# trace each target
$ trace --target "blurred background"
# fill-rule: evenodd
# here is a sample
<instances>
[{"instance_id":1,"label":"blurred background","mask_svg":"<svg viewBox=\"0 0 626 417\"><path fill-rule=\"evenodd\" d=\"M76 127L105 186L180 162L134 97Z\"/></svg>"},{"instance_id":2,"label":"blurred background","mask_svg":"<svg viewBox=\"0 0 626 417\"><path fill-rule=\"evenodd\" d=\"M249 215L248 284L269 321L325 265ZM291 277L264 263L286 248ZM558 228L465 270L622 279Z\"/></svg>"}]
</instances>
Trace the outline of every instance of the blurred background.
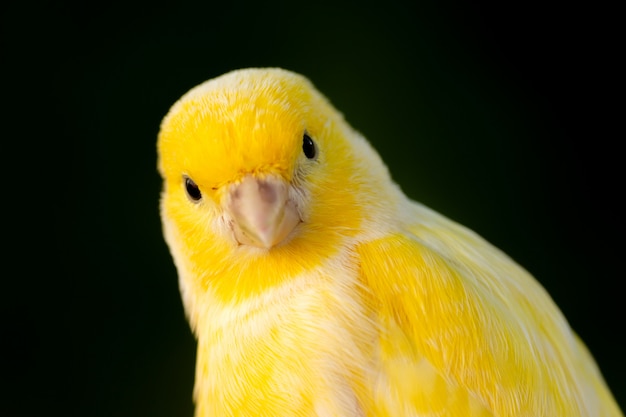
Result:
<instances>
[{"instance_id":1,"label":"blurred background","mask_svg":"<svg viewBox=\"0 0 626 417\"><path fill-rule=\"evenodd\" d=\"M612 11L583 4L563 7L560 2L346 2L310 2L103 2L5 2L0 8L3 101L2 143L5 239L2 300L3 336L1 416L191 416L195 345L180 303L175 269L162 238L158 209L160 181L156 168L156 137L161 119L176 100L192 86L233 69L254 66L279 66L305 74L379 150L396 180L408 195L473 229L506 252L537 277L590 348L623 410L626 406L626 375L623 296L619 286L624 278L623 259L622 153L616 149L624 111L615 105L618 83L616 27Z\"/></svg>"}]
</instances>

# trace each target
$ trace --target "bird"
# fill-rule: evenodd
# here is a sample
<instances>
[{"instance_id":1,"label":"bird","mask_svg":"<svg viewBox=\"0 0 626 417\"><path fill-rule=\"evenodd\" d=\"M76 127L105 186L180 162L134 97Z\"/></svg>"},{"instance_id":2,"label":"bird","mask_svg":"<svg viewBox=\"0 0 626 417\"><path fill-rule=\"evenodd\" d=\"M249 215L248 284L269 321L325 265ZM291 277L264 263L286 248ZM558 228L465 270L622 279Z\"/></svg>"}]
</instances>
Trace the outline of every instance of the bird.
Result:
<instances>
[{"instance_id":1,"label":"bird","mask_svg":"<svg viewBox=\"0 0 626 417\"><path fill-rule=\"evenodd\" d=\"M159 203L162 232L176 270L182 305L197 344L193 396L195 416L330 416L353 417L511 416L624 417L592 354L544 288L527 270L477 233L404 194L375 148L306 76L281 67L251 67L231 70L191 88L173 103L161 121L157 137L157 163L162 182Z\"/></svg>"}]
</instances>

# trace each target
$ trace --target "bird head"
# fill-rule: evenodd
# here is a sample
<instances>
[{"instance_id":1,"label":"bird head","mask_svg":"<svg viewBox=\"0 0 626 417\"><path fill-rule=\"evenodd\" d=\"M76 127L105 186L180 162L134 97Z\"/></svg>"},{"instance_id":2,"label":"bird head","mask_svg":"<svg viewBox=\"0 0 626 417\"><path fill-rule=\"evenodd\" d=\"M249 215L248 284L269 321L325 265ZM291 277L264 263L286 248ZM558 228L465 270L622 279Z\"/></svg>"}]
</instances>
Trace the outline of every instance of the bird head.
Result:
<instances>
[{"instance_id":1,"label":"bird head","mask_svg":"<svg viewBox=\"0 0 626 417\"><path fill-rule=\"evenodd\" d=\"M237 70L210 80L192 89L177 101L163 120L158 138L159 171L163 179L161 210L166 238L179 265L190 260L194 268L208 270L218 268L215 259L227 260L289 259L304 266L318 255L320 259L339 247L338 242L354 236L365 218L372 213L365 209L367 198L377 201L385 199L378 191L389 174L369 144L345 122L342 116L306 78L286 70L270 68ZM205 259L213 259L211 267Z\"/></svg>"}]
</instances>

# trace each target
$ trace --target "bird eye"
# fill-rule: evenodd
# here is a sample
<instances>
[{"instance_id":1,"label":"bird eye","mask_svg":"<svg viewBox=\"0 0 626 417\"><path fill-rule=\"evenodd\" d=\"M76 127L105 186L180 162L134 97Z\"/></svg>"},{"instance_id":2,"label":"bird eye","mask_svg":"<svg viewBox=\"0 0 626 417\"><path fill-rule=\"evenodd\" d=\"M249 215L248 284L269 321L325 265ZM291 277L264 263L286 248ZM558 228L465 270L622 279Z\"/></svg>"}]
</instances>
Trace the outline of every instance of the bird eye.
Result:
<instances>
[{"instance_id":1,"label":"bird eye","mask_svg":"<svg viewBox=\"0 0 626 417\"><path fill-rule=\"evenodd\" d=\"M308 159L313 159L315 158L317 154L317 150L314 142L310 136L305 132L303 136L303 151L305 155Z\"/></svg>"},{"instance_id":2,"label":"bird eye","mask_svg":"<svg viewBox=\"0 0 626 417\"><path fill-rule=\"evenodd\" d=\"M200 201L199 200L203 197L199 188L191 178L185 176L184 178L185 182L185 186L186 192L189 198L194 202Z\"/></svg>"}]
</instances>

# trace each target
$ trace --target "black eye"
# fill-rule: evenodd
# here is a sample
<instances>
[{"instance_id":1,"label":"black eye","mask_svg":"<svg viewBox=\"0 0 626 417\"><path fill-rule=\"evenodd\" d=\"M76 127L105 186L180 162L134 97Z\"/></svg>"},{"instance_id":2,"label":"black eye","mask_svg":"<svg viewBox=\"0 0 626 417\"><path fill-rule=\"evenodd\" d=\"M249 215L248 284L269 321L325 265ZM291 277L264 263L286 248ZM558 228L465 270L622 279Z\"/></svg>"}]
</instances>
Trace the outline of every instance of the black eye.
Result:
<instances>
[{"instance_id":1,"label":"black eye","mask_svg":"<svg viewBox=\"0 0 626 417\"><path fill-rule=\"evenodd\" d=\"M305 155L308 159L313 159L315 158L317 154L317 150L314 142L310 136L305 132L303 136L303 151Z\"/></svg>"},{"instance_id":2,"label":"black eye","mask_svg":"<svg viewBox=\"0 0 626 417\"><path fill-rule=\"evenodd\" d=\"M195 182L188 177L184 177L185 183L185 188L188 196L191 200L195 202L199 201L202 197L201 191L199 189Z\"/></svg>"}]
</instances>

